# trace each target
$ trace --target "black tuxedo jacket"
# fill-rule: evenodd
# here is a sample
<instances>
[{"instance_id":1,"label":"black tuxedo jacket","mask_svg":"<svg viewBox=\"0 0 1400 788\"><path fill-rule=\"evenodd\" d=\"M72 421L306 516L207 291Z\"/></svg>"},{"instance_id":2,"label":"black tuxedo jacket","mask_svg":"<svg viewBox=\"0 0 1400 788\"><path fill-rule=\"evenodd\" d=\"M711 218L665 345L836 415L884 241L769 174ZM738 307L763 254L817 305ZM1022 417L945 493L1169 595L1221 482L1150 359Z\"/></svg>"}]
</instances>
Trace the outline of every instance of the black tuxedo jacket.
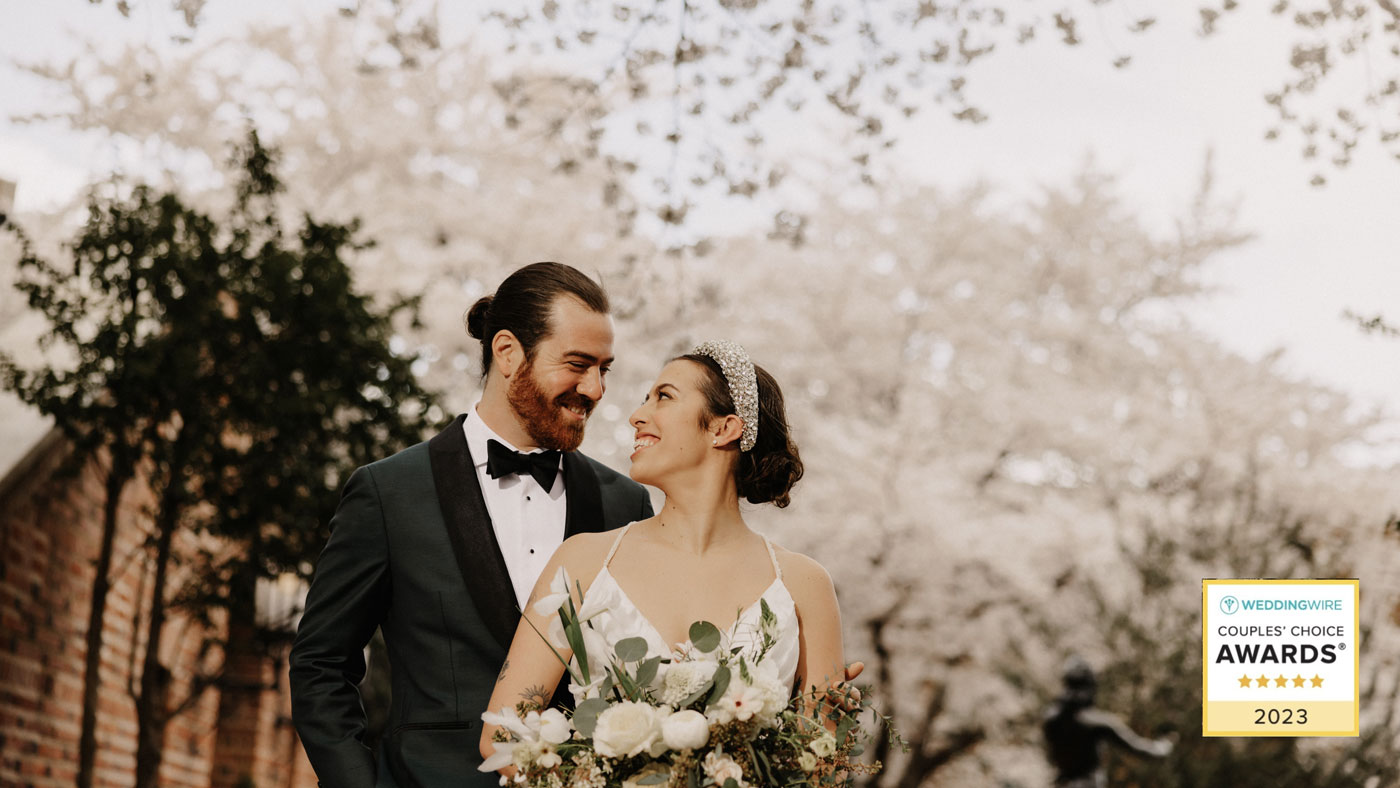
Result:
<instances>
[{"instance_id":1,"label":"black tuxedo jacket","mask_svg":"<svg viewBox=\"0 0 1400 788\"><path fill-rule=\"evenodd\" d=\"M434 438L355 471L345 485L327 543L319 558L289 661L293 720L311 762L324 788L415 788L419 786L497 786L497 775L478 773L480 721L519 620L515 595L488 514L462 428L463 415ZM651 516L653 510L644 487L576 451L563 456L567 509L566 535L605 530ZM357 688L365 673L364 649L377 627L382 627L392 669L392 702L378 764L361 740L367 724Z\"/></svg>"}]
</instances>

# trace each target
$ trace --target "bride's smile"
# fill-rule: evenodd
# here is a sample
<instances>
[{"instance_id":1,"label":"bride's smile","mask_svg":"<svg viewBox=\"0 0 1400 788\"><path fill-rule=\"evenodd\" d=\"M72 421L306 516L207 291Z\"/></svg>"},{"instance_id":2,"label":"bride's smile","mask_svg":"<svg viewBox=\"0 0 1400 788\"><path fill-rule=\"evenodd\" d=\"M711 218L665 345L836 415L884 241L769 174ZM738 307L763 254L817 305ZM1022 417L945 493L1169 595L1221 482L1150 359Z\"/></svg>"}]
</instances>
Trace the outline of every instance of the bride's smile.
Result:
<instances>
[{"instance_id":1,"label":"bride's smile","mask_svg":"<svg viewBox=\"0 0 1400 788\"><path fill-rule=\"evenodd\" d=\"M628 419L635 431L630 475L636 481L665 489L681 478L690 478L700 466L727 475L729 461L723 455L732 455L742 431L742 423L735 415L715 416L706 412L705 371L693 361L678 359L667 364L641 404Z\"/></svg>"}]
</instances>

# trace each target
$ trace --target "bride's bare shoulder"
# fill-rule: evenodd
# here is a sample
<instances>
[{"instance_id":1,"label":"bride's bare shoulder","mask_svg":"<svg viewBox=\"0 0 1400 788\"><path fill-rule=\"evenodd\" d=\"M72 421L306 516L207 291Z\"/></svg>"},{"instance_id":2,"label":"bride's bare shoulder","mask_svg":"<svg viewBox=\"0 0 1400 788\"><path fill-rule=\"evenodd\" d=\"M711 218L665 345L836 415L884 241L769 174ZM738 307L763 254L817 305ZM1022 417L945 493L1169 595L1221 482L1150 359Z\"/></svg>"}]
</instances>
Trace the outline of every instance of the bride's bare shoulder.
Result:
<instances>
[{"instance_id":1,"label":"bride's bare shoulder","mask_svg":"<svg viewBox=\"0 0 1400 788\"><path fill-rule=\"evenodd\" d=\"M796 601L800 604L804 600L823 600L834 596L834 586L829 573L822 564L809 556L774 545L775 554L782 573L783 581Z\"/></svg>"},{"instance_id":2,"label":"bride's bare shoulder","mask_svg":"<svg viewBox=\"0 0 1400 788\"><path fill-rule=\"evenodd\" d=\"M598 568L620 532L616 530L599 532L586 532L577 534L566 539L556 551L553 562L562 565L573 574L577 574L574 569Z\"/></svg>"},{"instance_id":3,"label":"bride's bare shoulder","mask_svg":"<svg viewBox=\"0 0 1400 788\"><path fill-rule=\"evenodd\" d=\"M531 596L532 601L548 593L558 580L560 569L566 575L572 588L574 582L579 582L585 592L602 565L608 551L619 532L613 531L580 533L566 539L555 551L537 580Z\"/></svg>"}]
</instances>

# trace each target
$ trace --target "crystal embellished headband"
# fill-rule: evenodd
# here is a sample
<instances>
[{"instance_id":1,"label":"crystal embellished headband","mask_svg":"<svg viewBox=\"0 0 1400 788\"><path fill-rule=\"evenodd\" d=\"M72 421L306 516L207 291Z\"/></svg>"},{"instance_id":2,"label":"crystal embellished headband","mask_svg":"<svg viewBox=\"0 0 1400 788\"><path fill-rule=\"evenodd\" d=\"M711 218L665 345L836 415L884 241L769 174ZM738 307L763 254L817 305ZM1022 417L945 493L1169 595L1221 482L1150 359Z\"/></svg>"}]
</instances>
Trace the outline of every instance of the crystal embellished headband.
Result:
<instances>
[{"instance_id":1,"label":"crystal embellished headband","mask_svg":"<svg viewBox=\"0 0 1400 788\"><path fill-rule=\"evenodd\" d=\"M736 343L726 340L705 341L694 348L691 354L709 357L718 363L723 373L737 413L744 425L740 441L740 451L750 451L756 443L758 428L758 389L755 368L744 348Z\"/></svg>"}]
</instances>

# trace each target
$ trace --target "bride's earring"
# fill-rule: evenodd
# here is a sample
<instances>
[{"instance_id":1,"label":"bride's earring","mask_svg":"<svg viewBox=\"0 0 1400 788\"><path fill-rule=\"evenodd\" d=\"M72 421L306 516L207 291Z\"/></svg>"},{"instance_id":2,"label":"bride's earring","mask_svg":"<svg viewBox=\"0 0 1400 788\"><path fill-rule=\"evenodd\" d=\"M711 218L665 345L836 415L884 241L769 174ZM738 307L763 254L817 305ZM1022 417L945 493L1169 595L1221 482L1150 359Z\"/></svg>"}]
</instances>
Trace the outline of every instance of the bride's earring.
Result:
<instances>
[{"instance_id":1,"label":"bride's earring","mask_svg":"<svg viewBox=\"0 0 1400 788\"><path fill-rule=\"evenodd\" d=\"M712 446L717 446L718 442L718 438L714 438L712 441Z\"/></svg>"}]
</instances>

